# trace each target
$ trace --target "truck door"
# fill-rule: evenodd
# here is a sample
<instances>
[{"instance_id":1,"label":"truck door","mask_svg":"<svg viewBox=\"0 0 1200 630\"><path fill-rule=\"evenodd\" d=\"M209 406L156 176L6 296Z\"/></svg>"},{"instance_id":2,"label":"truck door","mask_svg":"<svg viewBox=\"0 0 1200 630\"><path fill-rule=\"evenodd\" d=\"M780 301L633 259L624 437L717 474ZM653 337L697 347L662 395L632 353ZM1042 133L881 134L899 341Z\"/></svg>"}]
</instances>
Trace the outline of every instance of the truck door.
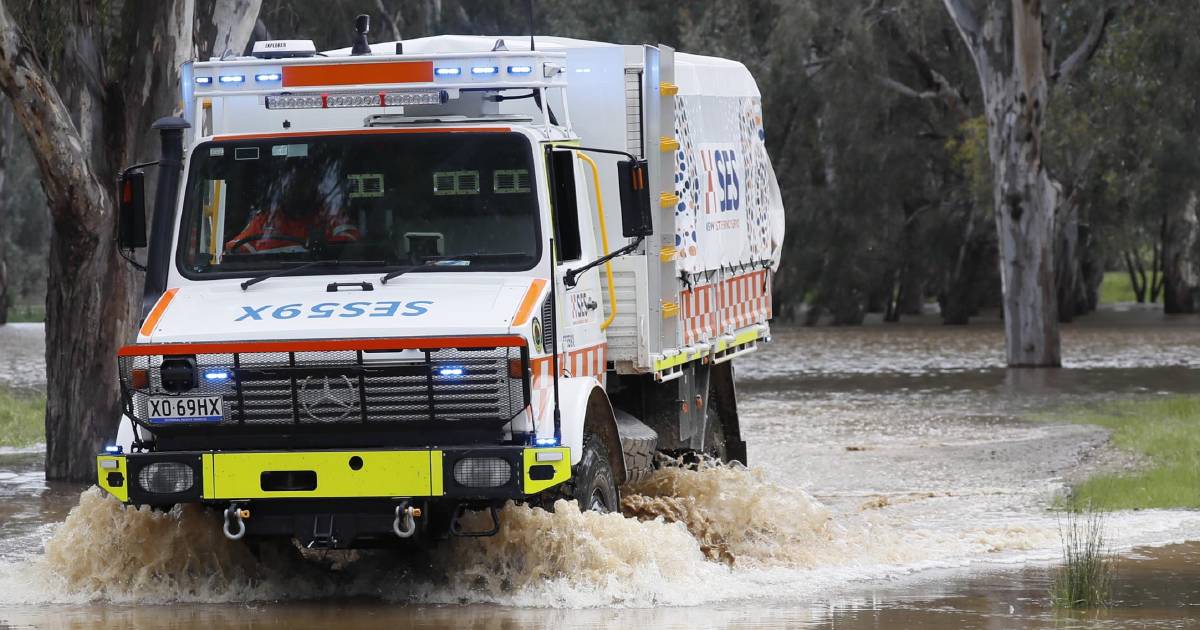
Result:
<instances>
[{"instance_id":1,"label":"truck door","mask_svg":"<svg viewBox=\"0 0 1200 630\"><path fill-rule=\"evenodd\" d=\"M607 357L606 346L600 326L606 317L605 307L601 302L599 275L603 267L578 275L575 287L567 287L565 277L568 271L583 265L599 256L592 214L593 208L588 186L592 176L582 168L577 152L563 147L547 152L548 167L552 174L551 180L553 205L552 217L556 247L555 260L557 313L555 318L561 375L569 377L592 376L603 382Z\"/></svg>"}]
</instances>

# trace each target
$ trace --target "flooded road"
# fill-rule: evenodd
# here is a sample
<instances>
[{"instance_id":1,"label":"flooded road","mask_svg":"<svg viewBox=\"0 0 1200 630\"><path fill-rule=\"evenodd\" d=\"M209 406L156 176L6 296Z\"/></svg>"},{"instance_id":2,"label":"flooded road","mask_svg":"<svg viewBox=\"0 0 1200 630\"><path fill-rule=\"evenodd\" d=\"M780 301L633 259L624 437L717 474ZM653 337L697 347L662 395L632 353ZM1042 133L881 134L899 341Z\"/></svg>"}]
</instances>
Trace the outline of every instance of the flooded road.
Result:
<instances>
[{"instance_id":1,"label":"flooded road","mask_svg":"<svg viewBox=\"0 0 1200 630\"><path fill-rule=\"evenodd\" d=\"M1049 507L1069 478L1131 464L1108 448L1101 429L1053 422L1054 409L1112 399L1200 392L1200 319L1167 319L1153 312L1102 313L1064 330L1064 355L1070 370L1004 371L1001 329L992 322L952 329L925 322L843 329L776 328L774 343L738 364L742 424L753 469L666 470L626 494L629 513L668 516L672 523L561 510L553 515L520 507L506 509L502 534L483 541L454 541L421 558L372 553L329 569L314 563L260 566L241 548L223 540L208 514L137 514L80 487L43 482L38 452L0 453L0 625L203 627L209 625L504 628L517 626L792 627L803 625L866 628L926 625L937 627L1123 627L1134 618L1153 627L1177 627L1200 615L1200 546L1167 544L1200 539L1200 513L1184 511L1117 512L1108 522L1114 545L1125 553L1117 575L1118 607L1099 616L1056 616L1047 602L1048 571L1059 554L1058 517ZM0 383L36 388L41 349L39 331L0 329Z\"/></svg>"}]
</instances>

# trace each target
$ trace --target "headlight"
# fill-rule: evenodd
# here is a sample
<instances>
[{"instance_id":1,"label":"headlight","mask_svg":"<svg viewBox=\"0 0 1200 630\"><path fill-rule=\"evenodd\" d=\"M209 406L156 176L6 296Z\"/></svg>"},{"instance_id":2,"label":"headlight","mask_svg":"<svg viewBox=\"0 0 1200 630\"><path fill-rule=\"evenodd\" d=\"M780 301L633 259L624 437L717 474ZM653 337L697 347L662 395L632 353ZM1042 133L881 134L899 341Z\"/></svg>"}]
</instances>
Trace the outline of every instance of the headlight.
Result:
<instances>
[{"instance_id":1,"label":"headlight","mask_svg":"<svg viewBox=\"0 0 1200 630\"><path fill-rule=\"evenodd\" d=\"M509 483L512 473L511 465L504 459L497 457L471 457L462 459L455 463L453 473L455 481L461 486L473 488L496 488Z\"/></svg>"},{"instance_id":2,"label":"headlight","mask_svg":"<svg viewBox=\"0 0 1200 630\"><path fill-rule=\"evenodd\" d=\"M194 484L194 473L192 467L187 464L176 462L158 462L147 465L138 472L138 484L146 492L152 494L177 494L190 490Z\"/></svg>"}]
</instances>

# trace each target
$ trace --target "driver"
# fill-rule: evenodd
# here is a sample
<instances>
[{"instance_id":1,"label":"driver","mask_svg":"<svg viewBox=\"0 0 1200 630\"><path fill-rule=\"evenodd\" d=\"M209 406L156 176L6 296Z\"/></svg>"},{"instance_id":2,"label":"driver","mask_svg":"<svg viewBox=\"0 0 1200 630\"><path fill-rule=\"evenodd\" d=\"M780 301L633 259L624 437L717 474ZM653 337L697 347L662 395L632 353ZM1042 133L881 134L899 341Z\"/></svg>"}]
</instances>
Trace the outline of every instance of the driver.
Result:
<instances>
[{"instance_id":1,"label":"driver","mask_svg":"<svg viewBox=\"0 0 1200 630\"><path fill-rule=\"evenodd\" d=\"M305 164L284 174L278 181L279 186L268 207L254 212L243 230L226 243L225 251L231 253L247 253L270 252L279 253L307 251L308 245L314 242L341 243L356 241L360 233L342 210L329 206L320 190L321 176L320 170Z\"/></svg>"}]
</instances>

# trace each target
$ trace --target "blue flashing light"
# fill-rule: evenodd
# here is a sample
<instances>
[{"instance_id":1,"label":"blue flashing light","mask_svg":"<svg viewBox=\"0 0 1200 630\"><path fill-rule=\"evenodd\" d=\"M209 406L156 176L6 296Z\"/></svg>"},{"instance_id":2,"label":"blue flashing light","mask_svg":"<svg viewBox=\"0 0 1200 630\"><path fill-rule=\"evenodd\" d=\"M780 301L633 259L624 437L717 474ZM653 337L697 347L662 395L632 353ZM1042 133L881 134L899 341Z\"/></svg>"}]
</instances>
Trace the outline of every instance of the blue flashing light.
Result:
<instances>
[{"instance_id":1,"label":"blue flashing light","mask_svg":"<svg viewBox=\"0 0 1200 630\"><path fill-rule=\"evenodd\" d=\"M507 71L511 74L522 74L520 75L529 74L532 72L532 67L527 65L520 65L516 66L509 66Z\"/></svg>"},{"instance_id":2,"label":"blue flashing light","mask_svg":"<svg viewBox=\"0 0 1200 630\"><path fill-rule=\"evenodd\" d=\"M212 77L205 76L201 76L194 79L195 83L201 85L208 85L212 83Z\"/></svg>"},{"instance_id":3,"label":"blue flashing light","mask_svg":"<svg viewBox=\"0 0 1200 630\"><path fill-rule=\"evenodd\" d=\"M254 79L258 82L272 82L281 80L281 73L265 73L263 74L256 74Z\"/></svg>"},{"instance_id":4,"label":"blue flashing light","mask_svg":"<svg viewBox=\"0 0 1200 630\"><path fill-rule=\"evenodd\" d=\"M443 367L439 369L439 374L444 377L456 377L463 376L465 372L464 368L456 366L452 366L448 367Z\"/></svg>"},{"instance_id":5,"label":"blue flashing light","mask_svg":"<svg viewBox=\"0 0 1200 630\"><path fill-rule=\"evenodd\" d=\"M228 380L231 376L230 372L226 370L214 370L205 372L204 376L207 381L221 381Z\"/></svg>"},{"instance_id":6,"label":"blue flashing light","mask_svg":"<svg viewBox=\"0 0 1200 630\"><path fill-rule=\"evenodd\" d=\"M246 80L244 75L221 75L219 78L219 82L224 84L235 83L242 83Z\"/></svg>"},{"instance_id":7,"label":"blue flashing light","mask_svg":"<svg viewBox=\"0 0 1200 630\"><path fill-rule=\"evenodd\" d=\"M461 74L461 68L457 67L439 67L434 70L436 76L457 76Z\"/></svg>"},{"instance_id":8,"label":"blue flashing light","mask_svg":"<svg viewBox=\"0 0 1200 630\"><path fill-rule=\"evenodd\" d=\"M109 454L122 454L123 450L122 446L118 445L106 445L104 448L105 452Z\"/></svg>"},{"instance_id":9,"label":"blue flashing light","mask_svg":"<svg viewBox=\"0 0 1200 630\"><path fill-rule=\"evenodd\" d=\"M535 439L536 446L543 447L553 447L558 445L558 440L553 437L540 437Z\"/></svg>"},{"instance_id":10,"label":"blue flashing light","mask_svg":"<svg viewBox=\"0 0 1200 630\"><path fill-rule=\"evenodd\" d=\"M470 68L473 75L493 75L498 73L498 67L494 66L479 66Z\"/></svg>"}]
</instances>

